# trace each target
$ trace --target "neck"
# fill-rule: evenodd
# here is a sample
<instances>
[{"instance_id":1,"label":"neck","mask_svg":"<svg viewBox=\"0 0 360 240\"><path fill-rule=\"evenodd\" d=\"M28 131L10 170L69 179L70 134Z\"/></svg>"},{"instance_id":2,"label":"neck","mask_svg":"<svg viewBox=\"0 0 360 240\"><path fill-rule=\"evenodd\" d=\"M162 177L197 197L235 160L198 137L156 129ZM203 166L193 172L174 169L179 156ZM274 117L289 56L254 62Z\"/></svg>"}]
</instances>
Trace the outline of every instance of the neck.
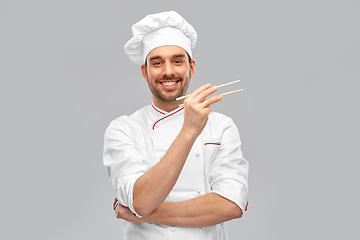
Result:
<instances>
[{"instance_id":1,"label":"neck","mask_svg":"<svg viewBox=\"0 0 360 240\"><path fill-rule=\"evenodd\" d=\"M164 102L160 100L153 96L152 99L153 102L155 106L159 108L164 111L169 112L170 112L178 108L180 104L182 104L184 101L184 99L178 101L168 102Z\"/></svg>"}]
</instances>

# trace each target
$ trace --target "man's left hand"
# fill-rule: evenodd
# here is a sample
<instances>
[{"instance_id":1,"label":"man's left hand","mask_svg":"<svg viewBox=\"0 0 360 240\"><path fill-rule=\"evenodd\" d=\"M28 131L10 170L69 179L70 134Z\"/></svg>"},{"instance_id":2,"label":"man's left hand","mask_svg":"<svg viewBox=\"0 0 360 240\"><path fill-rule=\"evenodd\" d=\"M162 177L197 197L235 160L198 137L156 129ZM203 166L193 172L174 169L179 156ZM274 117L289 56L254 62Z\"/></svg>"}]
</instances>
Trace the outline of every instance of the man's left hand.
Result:
<instances>
[{"instance_id":1,"label":"man's left hand","mask_svg":"<svg viewBox=\"0 0 360 240\"><path fill-rule=\"evenodd\" d=\"M136 215L132 213L129 208L124 206L120 204L119 203L115 197L115 199L113 204L113 208L115 212L116 218L125 220L129 222L137 223L141 223L145 222L141 219L135 216Z\"/></svg>"}]
</instances>

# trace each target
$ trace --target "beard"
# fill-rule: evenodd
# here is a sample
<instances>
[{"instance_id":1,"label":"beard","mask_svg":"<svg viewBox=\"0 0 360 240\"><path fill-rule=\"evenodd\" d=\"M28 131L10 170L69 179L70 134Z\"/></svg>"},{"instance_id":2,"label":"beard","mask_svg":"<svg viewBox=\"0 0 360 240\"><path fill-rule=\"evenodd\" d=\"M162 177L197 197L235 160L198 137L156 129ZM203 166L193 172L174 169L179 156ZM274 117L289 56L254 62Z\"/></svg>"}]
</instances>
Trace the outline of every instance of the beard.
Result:
<instances>
[{"instance_id":1,"label":"beard","mask_svg":"<svg viewBox=\"0 0 360 240\"><path fill-rule=\"evenodd\" d=\"M156 79L154 85L150 84L150 80L148 83L149 88L153 95L160 100L164 102L175 102L177 97L183 96L187 91L189 86L189 82L187 85L183 85L184 81L183 82L183 78L174 76L172 77L165 77L160 79ZM171 90L167 90L164 92L160 90L160 89L156 87L157 84L162 85L158 82L162 80L173 80L179 82L176 84L181 84L181 85L180 89Z\"/></svg>"}]
</instances>

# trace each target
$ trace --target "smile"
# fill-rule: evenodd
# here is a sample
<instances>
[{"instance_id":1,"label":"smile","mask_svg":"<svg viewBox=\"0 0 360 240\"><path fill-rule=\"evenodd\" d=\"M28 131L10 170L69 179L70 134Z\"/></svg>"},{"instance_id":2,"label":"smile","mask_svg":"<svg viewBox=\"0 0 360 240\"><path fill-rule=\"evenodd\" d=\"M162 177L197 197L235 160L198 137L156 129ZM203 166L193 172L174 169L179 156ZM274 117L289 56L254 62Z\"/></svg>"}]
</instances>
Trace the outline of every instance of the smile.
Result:
<instances>
[{"instance_id":1,"label":"smile","mask_svg":"<svg viewBox=\"0 0 360 240\"><path fill-rule=\"evenodd\" d=\"M165 82L161 82L162 85L168 86L172 86L176 84L177 82L178 81L174 81L172 82L169 81Z\"/></svg>"}]
</instances>

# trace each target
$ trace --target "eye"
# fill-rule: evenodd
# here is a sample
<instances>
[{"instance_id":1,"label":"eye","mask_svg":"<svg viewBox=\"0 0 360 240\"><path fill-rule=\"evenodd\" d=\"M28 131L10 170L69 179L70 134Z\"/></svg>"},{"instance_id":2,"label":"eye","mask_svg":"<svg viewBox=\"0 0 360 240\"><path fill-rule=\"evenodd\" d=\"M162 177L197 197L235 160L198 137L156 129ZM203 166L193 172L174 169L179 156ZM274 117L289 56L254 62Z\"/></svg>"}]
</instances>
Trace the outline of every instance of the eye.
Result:
<instances>
[{"instance_id":1,"label":"eye","mask_svg":"<svg viewBox=\"0 0 360 240\"><path fill-rule=\"evenodd\" d=\"M157 61L155 61L151 64L155 66L160 66L161 64L161 62Z\"/></svg>"},{"instance_id":2,"label":"eye","mask_svg":"<svg viewBox=\"0 0 360 240\"><path fill-rule=\"evenodd\" d=\"M177 64L181 64L182 62L182 60L175 60L174 63Z\"/></svg>"}]
</instances>

